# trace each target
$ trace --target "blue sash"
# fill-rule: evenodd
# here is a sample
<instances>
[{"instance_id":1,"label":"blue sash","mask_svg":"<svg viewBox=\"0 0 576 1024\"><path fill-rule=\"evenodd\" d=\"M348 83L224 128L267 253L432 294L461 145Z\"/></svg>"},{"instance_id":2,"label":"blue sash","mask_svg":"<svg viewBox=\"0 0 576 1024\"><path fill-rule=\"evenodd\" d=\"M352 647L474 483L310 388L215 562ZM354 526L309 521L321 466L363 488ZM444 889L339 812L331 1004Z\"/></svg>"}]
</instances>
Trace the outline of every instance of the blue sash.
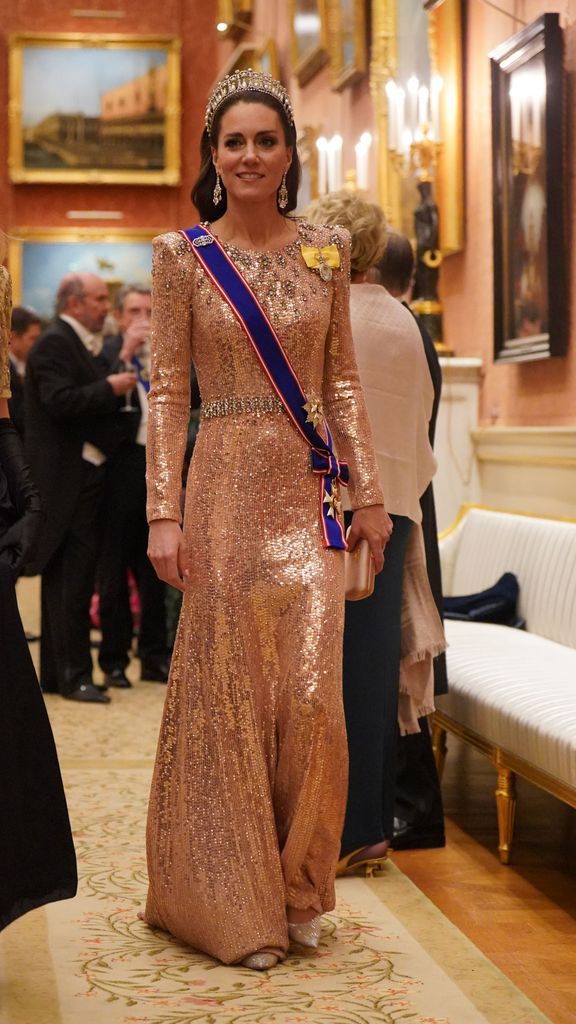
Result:
<instances>
[{"instance_id":1,"label":"blue sash","mask_svg":"<svg viewBox=\"0 0 576 1024\"><path fill-rule=\"evenodd\" d=\"M306 397L295 372L270 321L247 282L215 237L208 229L199 225L179 232L188 242L193 253L229 305L247 336L275 392L282 402L291 421L311 449L312 471L320 477L320 515L324 547L346 549L347 545L339 516L338 484L347 485L349 477L348 465L338 460L334 453L331 435L322 413L319 401L312 396ZM321 435L315 427L321 421L327 438Z\"/></svg>"},{"instance_id":2,"label":"blue sash","mask_svg":"<svg viewBox=\"0 0 576 1024\"><path fill-rule=\"evenodd\" d=\"M136 369L138 381L142 384L147 394L150 390L150 380L148 375L144 373L144 369L142 363L136 355L133 355L132 359L132 363Z\"/></svg>"}]
</instances>

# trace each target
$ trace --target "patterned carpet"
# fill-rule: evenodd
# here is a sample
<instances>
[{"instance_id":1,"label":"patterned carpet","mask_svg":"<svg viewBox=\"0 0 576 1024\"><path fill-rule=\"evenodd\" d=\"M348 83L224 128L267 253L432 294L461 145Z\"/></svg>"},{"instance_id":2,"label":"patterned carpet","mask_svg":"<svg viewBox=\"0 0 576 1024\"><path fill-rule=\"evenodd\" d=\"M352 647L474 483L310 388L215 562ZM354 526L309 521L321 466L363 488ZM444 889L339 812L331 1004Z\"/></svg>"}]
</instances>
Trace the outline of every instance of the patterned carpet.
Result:
<instances>
[{"instance_id":1,"label":"patterned carpet","mask_svg":"<svg viewBox=\"0 0 576 1024\"><path fill-rule=\"evenodd\" d=\"M339 884L338 910L325 917L320 949L308 957L291 955L283 966L264 974L223 966L178 944L165 934L151 931L136 918L146 891L144 844L145 811L164 687L140 682L131 691L115 692L110 707L80 706L49 696L48 704L65 778L81 874L81 892L77 899L35 911L9 927L0 938L0 1024L406 1024L546 1024L546 1018L480 954L392 864L379 880L344 879Z\"/></svg>"}]
</instances>

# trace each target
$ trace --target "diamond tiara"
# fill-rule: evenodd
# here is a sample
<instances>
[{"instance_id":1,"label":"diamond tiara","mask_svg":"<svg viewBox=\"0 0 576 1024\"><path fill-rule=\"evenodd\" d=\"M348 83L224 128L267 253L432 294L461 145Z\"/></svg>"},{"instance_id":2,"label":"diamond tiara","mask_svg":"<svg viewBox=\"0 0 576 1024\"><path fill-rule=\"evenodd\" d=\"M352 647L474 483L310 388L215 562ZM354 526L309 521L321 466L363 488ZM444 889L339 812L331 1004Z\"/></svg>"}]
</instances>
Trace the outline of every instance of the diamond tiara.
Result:
<instances>
[{"instance_id":1,"label":"diamond tiara","mask_svg":"<svg viewBox=\"0 0 576 1024\"><path fill-rule=\"evenodd\" d=\"M294 114L290 99L287 92L283 86L269 74L251 69L246 69L231 73L218 82L209 97L205 115L205 124L208 135L210 134L214 116L221 104L233 95L240 94L244 91L265 93L273 97L282 105L291 126L294 126Z\"/></svg>"}]
</instances>

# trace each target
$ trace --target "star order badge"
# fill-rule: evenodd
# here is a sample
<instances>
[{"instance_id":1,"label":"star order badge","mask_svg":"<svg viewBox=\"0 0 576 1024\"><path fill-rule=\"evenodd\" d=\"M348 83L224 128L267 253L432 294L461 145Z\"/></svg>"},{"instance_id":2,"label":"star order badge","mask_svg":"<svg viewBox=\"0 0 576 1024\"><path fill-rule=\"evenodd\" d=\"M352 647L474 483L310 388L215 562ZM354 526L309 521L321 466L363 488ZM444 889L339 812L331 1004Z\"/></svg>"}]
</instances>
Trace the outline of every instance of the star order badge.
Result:
<instances>
[{"instance_id":1,"label":"star order badge","mask_svg":"<svg viewBox=\"0 0 576 1024\"><path fill-rule=\"evenodd\" d=\"M339 494L337 485L333 480L331 483L331 494L326 493L323 500L323 503L328 505L327 515L335 519L342 511L342 507L339 498Z\"/></svg>"},{"instance_id":2,"label":"star order badge","mask_svg":"<svg viewBox=\"0 0 576 1024\"><path fill-rule=\"evenodd\" d=\"M315 430L323 420L324 416L321 399L317 396L312 394L303 406L303 407L307 414L307 422L313 423Z\"/></svg>"}]
</instances>

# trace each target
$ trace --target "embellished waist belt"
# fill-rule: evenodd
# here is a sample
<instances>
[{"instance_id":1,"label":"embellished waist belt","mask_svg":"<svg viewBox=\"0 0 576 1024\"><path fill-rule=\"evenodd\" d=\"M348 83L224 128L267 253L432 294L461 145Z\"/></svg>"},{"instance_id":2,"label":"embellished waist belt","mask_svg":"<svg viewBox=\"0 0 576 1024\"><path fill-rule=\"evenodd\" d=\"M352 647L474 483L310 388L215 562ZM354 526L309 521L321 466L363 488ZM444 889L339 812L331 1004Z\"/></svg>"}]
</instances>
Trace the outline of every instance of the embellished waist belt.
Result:
<instances>
[{"instance_id":1,"label":"embellished waist belt","mask_svg":"<svg viewBox=\"0 0 576 1024\"><path fill-rule=\"evenodd\" d=\"M201 418L208 419L236 414L280 412L285 410L283 404L275 394L242 397L238 396L227 396L202 403L201 409Z\"/></svg>"}]
</instances>

